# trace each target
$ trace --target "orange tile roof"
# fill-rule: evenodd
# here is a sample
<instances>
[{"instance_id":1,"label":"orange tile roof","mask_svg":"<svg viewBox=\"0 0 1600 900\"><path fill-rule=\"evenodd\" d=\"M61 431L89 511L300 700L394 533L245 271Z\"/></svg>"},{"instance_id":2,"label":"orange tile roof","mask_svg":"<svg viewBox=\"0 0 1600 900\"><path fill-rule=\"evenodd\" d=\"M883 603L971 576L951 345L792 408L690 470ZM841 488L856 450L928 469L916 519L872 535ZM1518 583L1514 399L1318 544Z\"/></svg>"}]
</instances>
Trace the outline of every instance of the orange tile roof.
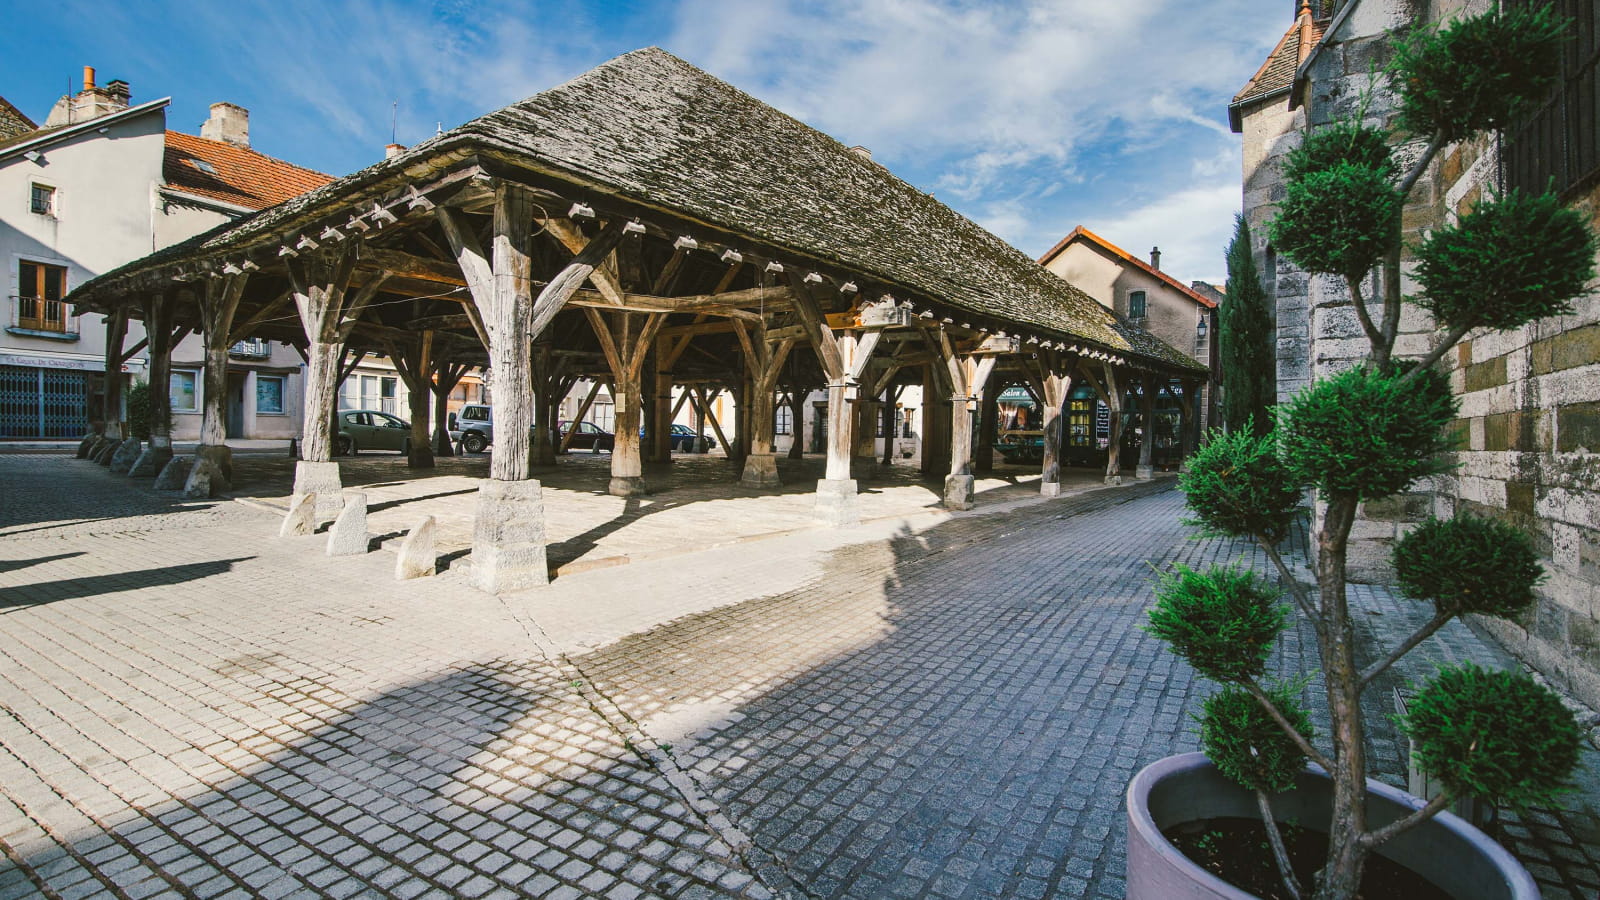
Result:
<instances>
[{"instance_id":1,"label":"orange tile roof","mask_svg":"<svg viewBox=\"0 0 1600 900\"><path fill-rule=\"evenodd\" d=\"M1320 42L1327 24L1326 20L1317 21L1308 8L1303 7L1302 11L1257 72L1232 100L1231 107L1236 107L1267 96L1291 87L1300 62L1308 52ZM1301 17L1310 18L1309 38L1304 54L1301 48Z\"/></svg>"},{"instance_id":2,"label":"orange tile roof","mask_svg":"<svg viewBox=\"0 0 1600 900\"><path fill-rule=\"evenodd\" d=\"M331 182L332 176L300 167L232 144L167 130L164 164L166 186L175 190L250 208L254 210L274 205Z\"/></svg>"},{"instance_id":3,"label":"orange tile roof","mask_svg":"<svg viewBox=\"0 0 1600 900\"><path fill-rule=\"evenodd\" d=\"M1075 241L1082 239L1091 242L1124 261L1154 277L1206 308L1217 308L1217 302L1207 297L1112 243L1080 225L1037 260L1042 265L1046 265Z\"/></svg>"}]
</instances>

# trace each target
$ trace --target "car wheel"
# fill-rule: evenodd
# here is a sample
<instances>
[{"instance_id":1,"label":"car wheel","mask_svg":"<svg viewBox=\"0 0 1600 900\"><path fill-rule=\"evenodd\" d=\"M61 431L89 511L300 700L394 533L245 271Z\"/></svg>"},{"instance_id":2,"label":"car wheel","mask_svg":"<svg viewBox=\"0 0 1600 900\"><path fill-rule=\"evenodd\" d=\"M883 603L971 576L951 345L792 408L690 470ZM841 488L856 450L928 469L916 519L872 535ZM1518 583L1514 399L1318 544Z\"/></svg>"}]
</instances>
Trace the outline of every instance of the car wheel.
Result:
<instances>
[{"instance_id":1,"label":"car wheel","mask_svg":"<svg viewBox=\"0 0 1600 900\"><path fill-rule=\"evenodd\" d=\"M487 442L482 434L477 432L470 432L462 437L462 445L464 450L471 453L480 453L484 451L487 445Z\"/></svg>"},{"instance_id":2,"label":"car wheel","mask_svg":"<svg viewBox=\"0 0 1600 900\"><path fill-rule=\"evenodd\" d=\"M347 435L339 435L337 439L337 446L339 454L345 456L354 456L357 452L353 439Z\"/></svg>"}]
</instances>

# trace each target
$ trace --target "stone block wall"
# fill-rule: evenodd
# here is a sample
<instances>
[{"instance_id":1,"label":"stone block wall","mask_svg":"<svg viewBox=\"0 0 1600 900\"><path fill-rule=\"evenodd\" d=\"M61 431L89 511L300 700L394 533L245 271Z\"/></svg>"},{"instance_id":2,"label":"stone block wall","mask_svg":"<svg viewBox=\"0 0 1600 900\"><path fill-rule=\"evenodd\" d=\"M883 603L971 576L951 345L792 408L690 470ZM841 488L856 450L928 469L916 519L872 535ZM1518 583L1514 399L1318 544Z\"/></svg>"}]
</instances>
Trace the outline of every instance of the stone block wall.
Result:
<instances>
[{"instance_id":1,"label":"stone block wall","mask_svg":"<svg viewBox=\"0 0 1600 900\"><path fill-rule=\"evenodd\" d=\"M1349 545L1351 580L1389 582L1394 575L1387 559L1395 541L1425 516L1465 513L1506 519L1532 535L1548 576L1538 590L1538 606L1519 622L1481 621L1503 644L1592 706L1600 705L1600 282L1572 313L1508 332L1474 332L1444 361L1462 409L1454 428L1456 470L1415 486L1411 493L1365 504ZM1308 383L1351 365L1367 348L1343 284L1337 279L1307 276L1268 250L1265 232L1281 194L1280 156L1298 141L1286 134L1276 137L1261 167L1246 176L1245 205L1277 303L1279 398L1283 401ZM1359 111L1374 124L1388 124L1391 98L1370 91L1369 71L1387 61L1387 29L1418 19L1434 22L1481 11L1483 0L1361 0L1338 32L1329 34L1311 73L1311 85L1298 127L1323 125ZM1408 242L1419 241L1427 229L1453 220L1498 186L1498 142L1491 137L1447 147L1414 191L1402 220ZM1426 312L1407 305L1397 355L1420 356L1440 337ZM1571 200L1600 229L1600 184ZM1400 148L1402 157L1418 152L1414 143Z\"/></svg>"}]
</instances>

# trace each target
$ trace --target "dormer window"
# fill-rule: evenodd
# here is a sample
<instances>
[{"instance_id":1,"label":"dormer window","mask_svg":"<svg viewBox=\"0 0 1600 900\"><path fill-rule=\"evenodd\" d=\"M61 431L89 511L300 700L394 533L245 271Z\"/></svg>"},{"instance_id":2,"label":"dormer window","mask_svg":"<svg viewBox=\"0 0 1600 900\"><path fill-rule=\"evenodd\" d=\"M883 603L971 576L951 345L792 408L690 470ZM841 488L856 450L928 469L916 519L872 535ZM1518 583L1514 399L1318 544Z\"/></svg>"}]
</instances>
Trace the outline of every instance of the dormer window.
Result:
<instances>
[{"instance_id":1,"label":"dormer window","mask_svg":"<svg viewBox=\"0 0 1600 900\"><path fill-rule=\"evenodd\" d=\"M30 197L30 209L32 213L48 216L54 216L56 211L56 193L55 188L34 182L31 186Z\"/></svg>"},{"instance_id":2,"label":"dormer window","mask_svg":"<svg viewBox=\"0 0 1600 900\"><path fill-rule=\"evenodd\" d=\"M1131 319L1143 319L1146 315L1146 292L1142 290L1130 291L1128 297L1128 314Z\"/></svg>"},{"instance_id":3,"label":"dormer window","mask_svg":"<svg viewBox=\"0 0 1600 900\"><path fill-rule=\"evenodd\" d=\"M217 171L213 165L207 161L199 159L192 159L191 162L196 168L205 173L211 175L216 175Z\"/></svg>"}]
</instances>

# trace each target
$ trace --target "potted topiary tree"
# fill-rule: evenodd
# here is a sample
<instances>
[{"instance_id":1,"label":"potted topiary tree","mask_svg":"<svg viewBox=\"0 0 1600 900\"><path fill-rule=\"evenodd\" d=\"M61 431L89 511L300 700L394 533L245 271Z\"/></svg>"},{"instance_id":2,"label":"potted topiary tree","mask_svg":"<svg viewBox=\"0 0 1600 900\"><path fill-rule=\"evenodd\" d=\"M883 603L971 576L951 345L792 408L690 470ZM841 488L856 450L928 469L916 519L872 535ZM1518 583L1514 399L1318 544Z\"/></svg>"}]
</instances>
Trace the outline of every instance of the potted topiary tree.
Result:
<instances>
[{"instance_id":1,"label":"potted topiary tree","mask_svg":"<svg viewBox=\"0 0 1600 900\"><path fill-rule=\"evenodd\" d=\"M1488 14L1396 37L1388 78L1397 98L1396 128L1413 142L1403 166L1387 132L1359 121L1311 132L1286 162L1286 194L1270 232L1275 247L1307 271L1342 278L1372 352L1362 364L1313 384L1278 409L1272 434L1214 436L1196 453L1180 483L1195 523L1211 534L1253 538L1277 570L1284 590L1315 635L1330 732L1319 738L1298 701L1311 680L1270 683L1266 667L1290 613L1277 587L1250 571L1224 567L1199 572L1180 567L1160 580L1148 630L1223 688L1205 704L1200 736L1209 764L1194 755L1160 761L1136 776L1129 792L1129 897L1250 897L1197 866L1159 832L1179 820L1254 815L1270 853L1262 853L1273 895L1338 900L1363 893L1363 875L1378 856L1399 860L1459 898L1538 896L1531 880L1500 847L1444 810L1457 796L1474 795L1514 807L1550 800L1575 766L1581 731L1556 696L1524 676L1461 666L1443 669L1414 696L1400 726L1413 742L1416 760L1445 790L1427 803L1367 779L1367 730L1360 707L1363 693L1404 654L1459 614L1514 617L1529 608L1542 573L1529 539L1508 524L1468 517L1429 520L1399 541L1392 555L1401 592L1434 608L1428 622L1385 657L1360 665L1346 594L1346 545L1360 506L1448 469L1446 431L1458 410L1446 378L1432 366L1472 328L1511 328L1568 310L1594 273L1595 240L1580 216L1550 196L1490 196L1413 247L1416 297L1445 334L1428 354L1415 362L1394 358L1402 306L1400 209L1441 148L1504 124L1552 87L1565 24L1542 9ZM1314 489L1315 591L1299 584L1277 551L1308 488ZM1310 829L1327 836L1312 863L1295 865L1293 844L1316 843ZM1207 824L1201 844L1229 839ZM1374 269L1382 292L1364 293ZM1279 820L1296 823L1288 841Z\"/></svg>"}]
</instances>

